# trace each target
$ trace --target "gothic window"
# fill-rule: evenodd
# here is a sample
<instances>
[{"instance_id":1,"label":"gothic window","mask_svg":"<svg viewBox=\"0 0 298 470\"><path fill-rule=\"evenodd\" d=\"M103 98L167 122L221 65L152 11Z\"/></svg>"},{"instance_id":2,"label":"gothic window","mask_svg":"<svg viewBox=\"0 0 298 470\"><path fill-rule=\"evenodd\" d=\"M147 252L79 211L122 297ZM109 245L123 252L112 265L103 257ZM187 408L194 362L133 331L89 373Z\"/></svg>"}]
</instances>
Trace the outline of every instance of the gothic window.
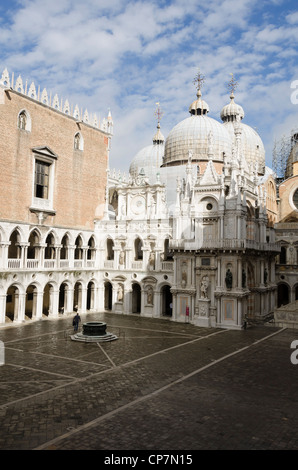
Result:
<instances>
[{"instance_id":1,"label":"gothic window","mask_svg":"<svg viewBox=\"0 0 298 470\"><path fill-rule=\"evenodd\" d=\"M32 131L31 130L31 120L29 114L24 110L23 110L18 114L18 118L17 125L20 130Z\"/></svg>"},{"instance_id":2,"label":"gothic window","mask_svg":"<svg viewBox=\"0 0 298 470\"><path fill-rule=\"evenodd\" d=\"M106 256L107 260L113 260L114 258L114 243L112 239L107 239L106 252Z\"/></svg>"},{"instance_id":3,"label":"gothic window","mask_svg":"<svg viewBox=\"0 0 298 470\"><path fill-rule=\"evenodd\" d=\"M67 260L68 258L68 252L69 240L68 235L64 235L61 242L62 247L61 248L60 255L60 259L63 260Z\"/></svg>"},{"instance_id":4,"label":"gothic window","mask_svg":"<svg viewBox=\"0 0 298 470\"><path fill-rule=\"evenodd\" d=\"M87 259L89 260L93 260L95 256L95 242L93 237L90 237L89 241L88 242Z\"/></svg>"},{"instance_id":5,"label":"gothic window","mask_svg":"<svg viewBox=\"0 0 298 470\"><path fill-rule=\"evenodd\" d=\"M26 126L26 114L24 111L20 113L18 119L18 125L19 129L25 130Z\"/></svg>"},{"instance_id":6,"label":"gothic window","mask_svg":"<svg viewBox=\"0 0 298 470\"><path fill-rule=\"evenodd\" d=\"M74 137L74 149L77 150L83 150L83 138L79 131L77 132Z\"/></svg>"},{"instance_id":7,"label":"gothic window","mask_svg":"<svg viewBox=\"0 0 298 470\"><path fill-rule=\"evenodd\" d=\"M83 248L82 250L83 242L81 236L79 236L76 238L75 245L74 259L79 260L83 259Z\"/></svg>"},{"instance_id":8,"label":"gothic window","mask_svg":"<svg viewBox=\"0 0 298 470\"><path fill-rule=\"evenodd\" d=\"M54 248L55 240L53 234L49 234L46 239L45 255L45 259L55 259L55 246Z\"/></svg>"},{"instance_id":9,"label":"gothic window","mask_svg":"<svg viewBox=\"0 0 298 470\"><path fill-rule=\"evenodd\" d=\"M37 251L36 249L39 245L39 236L37 232L35 231L33 231L30 235L29 240L29 244L27 252L27 258L30 259L36 259L37 257Z\"/></svg>"},{"instance_id":10,"label":"gothic window","mask_svg":"<svg viewBox=\"0 0 298 470\"><path fill-rule=\"evenodd\" d=\"M143 248L142 242L138 237L135 241L135 260L142 260L143 258L143 252L142 248Z\"/></svg>"},{"instance_id":11,"label":"gothic window","mask_svg":"<svg viewBox=\"0 0 298 470\"><path fill-rule=\"evenodd\" d=\"M10 244L8 250L8 258L11 259L19 259L21 256L21 252L20 241L21 241L19 232L17 231L19 230L14 230L11 235L9 240Z\"/></svg>"},{"instance_id":12,"label":"gothic window","mask_svg":"<svg viewBox=\"0 0 298 470\"><path fill-rule=\"evenodd\" d=\"M173 259L173 254L169 249L169 239L165 239L164 244L164 261L172 261Z\"/></svg>"}]
</instances>

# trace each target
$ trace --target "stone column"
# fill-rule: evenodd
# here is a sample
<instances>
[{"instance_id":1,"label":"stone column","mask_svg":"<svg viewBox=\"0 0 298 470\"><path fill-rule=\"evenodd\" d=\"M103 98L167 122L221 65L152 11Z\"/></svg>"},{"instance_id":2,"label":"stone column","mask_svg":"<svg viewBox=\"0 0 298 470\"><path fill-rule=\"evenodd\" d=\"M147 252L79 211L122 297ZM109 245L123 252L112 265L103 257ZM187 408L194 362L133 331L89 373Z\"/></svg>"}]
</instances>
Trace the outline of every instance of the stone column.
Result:
<instances>
[{"instance_id":1,"label":"stone column","mask_svg":"<svg viewBox=\"0 0 298 470\"><path fill-rule=\"evenodd\" d=\"M59 289L52 286L50 287L49 296L49 316L54 317L58 317L59 311Z\"/></svg>"},{"instance_id":2,"label":"stone column","mask_svg":"<svg viewBox=\"0 0 298 470\"><path fill-rule=\"evenodd\" d=\"M42 318L42 314L43 296L43 292L34 292L33 297L34 306L34 310L35 318L38 319Z\"/></svg>"},{"instance_id":3,"label":"stone column","mask_svg":"<svg viewBox=\"0 0 298 470\"><path fill-rule=\"evenodd\" d=\"M6 305L6 294L0 294L0 324L5 324Z\"/></svg>"}]
</instances>

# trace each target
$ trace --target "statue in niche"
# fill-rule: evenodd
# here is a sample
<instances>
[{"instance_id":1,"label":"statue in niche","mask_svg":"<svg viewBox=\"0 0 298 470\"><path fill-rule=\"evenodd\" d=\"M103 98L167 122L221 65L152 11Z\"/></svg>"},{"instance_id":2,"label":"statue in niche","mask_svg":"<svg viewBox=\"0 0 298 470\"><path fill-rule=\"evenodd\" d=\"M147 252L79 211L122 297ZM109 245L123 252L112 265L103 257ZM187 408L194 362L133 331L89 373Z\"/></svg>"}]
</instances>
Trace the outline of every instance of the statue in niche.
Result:
<instances>
[{"instance_id":1,"label":"statue in niche","mask_svg":"<svg viewBox=\"0 0 298 470\"><path fill-rule=\"evenodd\" d=\"M153 288L150 286L149 285L147 292L147 302L149 305L153 305Z\"/></svg>"},{"instance_id":2,"label":"statue in niche","mask_svg":"<svg viewBox=\"0 0 298 470\"><path fill-rule=\"evenodd\" d=\"M232 288L232 284L233 278L232 273L229 267L226 272L225 282L226 284L227 289L231 289Z\"/></svg>"},{"instance_id":3,"label":"statue in niche","mask_svg":"<svg viewBox=\"0 0 298 470\"><path fill-rule=\"evenodd\" d=\"M151 251L149 257L149 268L152 270L156 269L155 268L155 255L153 251Z\"/></svg>"},{"instance_id":4,"label":"statue in niche","mask_svg":"<svg viewBox=\"0 0 298 470\"><path fill-rule=\"evenodd\" d=\"M208 298L208 290L209 282L209 278L206 274L206 276L203 276L201 283L201 298Z\"/></svg>"},{"instance_id":5,"label":"statue in niche","mask_svg":"<svg viewBox=\"0 0 298 470\"><path fill-rule=\"evenodd\" d=\"M149 216L150 218L154 218L156 210L156 203L153 195L151 195L150 197L149 204L149 208L148 206L149 212Z\"/></svg>"},{"instance_id":6,"label":"statue in niche","mask_svg":"<svg viewBox=\"0 0 298 470\"><path fill-rule=\"evenodd\" d=\"M120 284L118 284L117 296L117 300L118 302L122 302L123 300L123 286Z\"/></svg>"},{"instance_id":7,"label":"statue in niche","mask_svg":"<svg viewBox=\"0 0 298 470\"><path fill-rule=\"evenodd\" d=\"M119 256L119 265L124 265L125 259L125 252L122 250L121 249Z\"/></svg>"}]
</instances>

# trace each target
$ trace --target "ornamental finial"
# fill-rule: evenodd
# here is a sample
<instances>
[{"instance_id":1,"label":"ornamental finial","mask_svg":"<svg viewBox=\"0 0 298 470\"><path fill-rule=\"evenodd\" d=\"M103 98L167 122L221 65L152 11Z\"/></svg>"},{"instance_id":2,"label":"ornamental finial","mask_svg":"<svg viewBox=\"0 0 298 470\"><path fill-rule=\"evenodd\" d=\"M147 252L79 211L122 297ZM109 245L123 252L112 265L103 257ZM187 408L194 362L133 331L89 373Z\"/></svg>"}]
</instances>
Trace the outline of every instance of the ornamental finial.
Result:
<instances>
[{"instance_id":1,"label":"ornamental finial","mask_svg":"<svg viewBox=\"0 0 298 470\"><path fill-rule=\"evenodd\" d=\"M160 107L160 103L158 102L156 103L157 107L155 112L155 116L157 117L158 122L160 122L161 117L162 119L163 113Z\"/></svg>"},{"instance_id":2,"label":"ornamental finial","mask_svg":"<svg viewBox=\"0 0 298 470\"><path fill-rule=\"evenodd\" d=\"M199 69L198 68L198 72L195 77L193 82L196 87L198 91L201 90L202 87L205 80L205 77L201 74Z\"/></svg>"},{"instance_id":3,"label":"ornamental finial","mask_svg":"<svg viewBox=\"0 0 298 470\"><path fill-rule=\"evenodd\" d=\"M235 91L238 85L238 83L234 78L234 77L233 73L229 74L231 75L231 79L228 83L228 89L230 90L230 94L233 96L234 95L234 91Z\"/></svg>"}]
</instances>

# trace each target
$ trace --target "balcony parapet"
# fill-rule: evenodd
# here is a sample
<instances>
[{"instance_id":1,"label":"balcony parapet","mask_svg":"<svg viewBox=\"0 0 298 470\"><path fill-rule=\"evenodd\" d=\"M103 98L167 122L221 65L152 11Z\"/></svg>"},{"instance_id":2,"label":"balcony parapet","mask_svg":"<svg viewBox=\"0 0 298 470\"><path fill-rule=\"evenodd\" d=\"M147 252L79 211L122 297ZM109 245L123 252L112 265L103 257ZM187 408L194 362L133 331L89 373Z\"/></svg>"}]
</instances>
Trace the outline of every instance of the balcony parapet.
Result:
<instances>
[{"instance_id":1,"label":"balcony parapet","mask_svg":"<svg viewBox=\"0 0 298 470\"><path fill-rule=\"evenodd\" d=\"M192 251L213 249L234 250L244 250L248 249L260 251L267 251L279 253L280 251L280 243L267 243L246 239L221 239L199 240L195 240L175 239L170 241L170 249L175 250L179 250Z\"/></svg>"}]
</instances>

